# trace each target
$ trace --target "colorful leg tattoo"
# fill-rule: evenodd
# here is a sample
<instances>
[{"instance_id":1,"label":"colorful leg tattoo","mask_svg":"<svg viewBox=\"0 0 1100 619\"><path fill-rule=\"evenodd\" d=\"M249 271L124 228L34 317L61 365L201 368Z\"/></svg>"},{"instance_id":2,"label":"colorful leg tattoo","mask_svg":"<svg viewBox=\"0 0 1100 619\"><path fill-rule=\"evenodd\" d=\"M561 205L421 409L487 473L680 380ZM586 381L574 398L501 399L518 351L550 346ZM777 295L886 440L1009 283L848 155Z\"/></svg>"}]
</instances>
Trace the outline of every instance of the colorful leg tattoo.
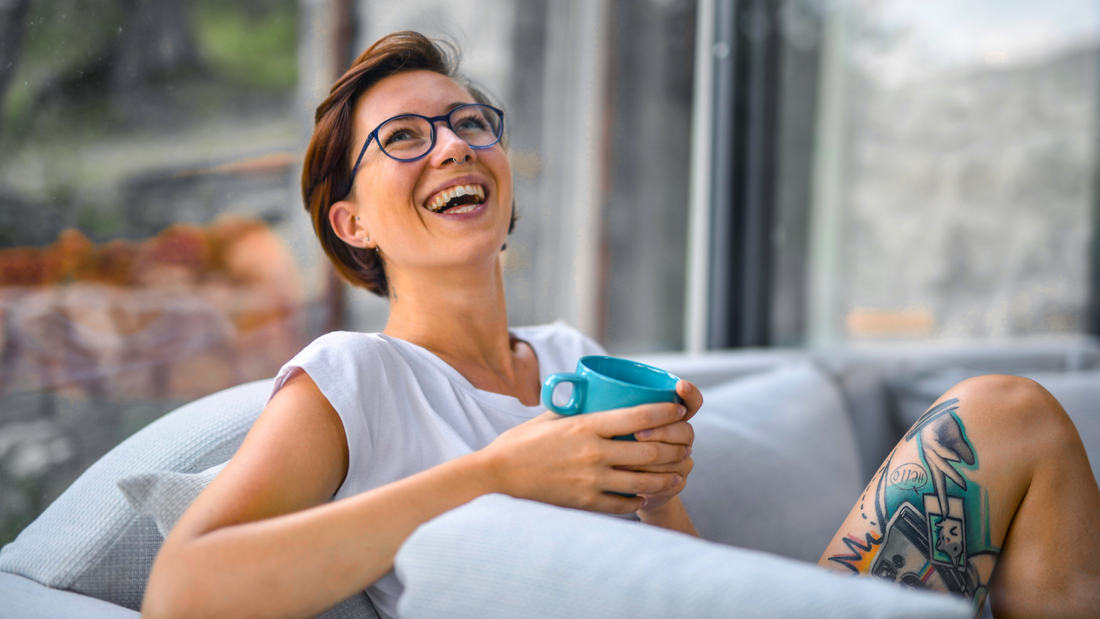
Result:
<instances>
[{"instance_id":1,"label":"colorful leg tattoo","mask_svg":"<svg viewBox=\"0 0 1100 619\"><path fill-rule=\"evenodd\" d=\"M868 574L914 589L938 589L967 597L979 611L985 599L993 563L1001 550L991 544L988 491L968 479L964 472L978 470L978 455L967 437L963 423L955 413L960 400L951 398L927 411L905 435L904 442L916 441L921 462L894 463L896 448L877 474L878 482L860 498L860 513L871 529L860 539L849 534L843 541L850 553L831 556L829 561L842 565L858 574Z\"/></svg>"}]
</instances>

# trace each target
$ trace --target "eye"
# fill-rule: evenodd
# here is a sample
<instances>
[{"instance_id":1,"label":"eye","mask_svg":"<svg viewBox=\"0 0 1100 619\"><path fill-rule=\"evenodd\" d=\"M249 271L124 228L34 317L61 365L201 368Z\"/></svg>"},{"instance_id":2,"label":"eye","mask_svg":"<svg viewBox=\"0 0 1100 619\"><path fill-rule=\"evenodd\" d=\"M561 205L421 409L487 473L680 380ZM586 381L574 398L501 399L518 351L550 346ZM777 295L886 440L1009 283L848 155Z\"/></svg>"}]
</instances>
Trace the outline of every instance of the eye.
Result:
<instances>
[{"instance_id":1,"label":"eye","mask_svg":"<svg viewBox=\"0 0 1100 619\"><path fill-rule=\"evenodd\" d=\"M467 131L473 131L477 132L484 131L489 131L489 124L481 114L475 113L467 113L458 119L452 121L452 125L456 131L460 132Z\"/></svg>"},{"instance_id":2,"label":"eye","mask_svg":"<svg viewBox=\"0 0 1100 619\"><path fill-rule=\"evenodd\" d=\"M399 145L404 146L402 142L416 142L429 139L430 129L423 120L413 117L394 119L386 123L379 129L378 138L380 144L385 148Z\"/></svg>"},{"instance_id":3,"label":"eye","mask_svg":"<svg viewBox=\"0 0 1100 619\"><path fill-rule=\"evenodd\" d=\"M412 137L411 132L404 130L397 130L390 134L384 141L385 144L390 145L396 142L403 140L409 139Z\"/></svg>"}]
</instances>

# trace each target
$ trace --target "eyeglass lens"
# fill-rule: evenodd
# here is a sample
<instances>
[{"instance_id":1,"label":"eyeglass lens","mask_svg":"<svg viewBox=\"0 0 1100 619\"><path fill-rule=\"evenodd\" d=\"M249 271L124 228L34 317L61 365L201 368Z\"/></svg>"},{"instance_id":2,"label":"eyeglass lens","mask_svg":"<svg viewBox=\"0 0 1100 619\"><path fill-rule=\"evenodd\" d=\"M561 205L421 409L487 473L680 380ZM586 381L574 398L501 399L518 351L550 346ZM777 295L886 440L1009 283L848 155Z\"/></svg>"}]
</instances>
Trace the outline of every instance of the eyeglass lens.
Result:
<instances>
[{"instance_id":1,"label":"eyeglass lens","mask_svg":"<svg viewBox=\"0 0 1100 619\"><path fill-rule=\"evenodd\" d=\"M389 120L378 128L377 138L380 146L389 156L400 159L414 159L427 153L432 147L432 126L427 119L417 116L402 116ZM502 124L501 116L494 109L483 105L476 104L457 107L448 116L449 126L458 136L473 147L488 147L500 139Z\"/></svg>"}]
</instances>

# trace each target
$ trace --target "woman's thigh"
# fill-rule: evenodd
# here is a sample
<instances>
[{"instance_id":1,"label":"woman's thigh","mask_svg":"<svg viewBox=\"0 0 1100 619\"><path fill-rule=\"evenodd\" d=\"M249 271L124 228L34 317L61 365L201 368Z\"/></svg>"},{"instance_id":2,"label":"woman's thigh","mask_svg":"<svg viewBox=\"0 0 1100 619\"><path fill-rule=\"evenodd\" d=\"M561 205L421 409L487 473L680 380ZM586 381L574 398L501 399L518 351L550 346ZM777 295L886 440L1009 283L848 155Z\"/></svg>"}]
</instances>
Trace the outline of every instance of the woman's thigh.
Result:
<instances>
[{"instance_id":1,"label":"woman's thigh","mask_svg":"<svg viewBox=\"0 0 1100 619\"><path fill-rule=\"evenodd\" d=\"M979 609L992 588L994 611L1008 615L1037 611L1075 616L1100 605L1100 493L1077 432L1057 401L1033 381L1010 376L990 376L964 381L947 392L910 428L877 472L820 559L822 565L853 574L869 574L910 588L939 590L965 596Z\"/></svg>"}]
</instances>

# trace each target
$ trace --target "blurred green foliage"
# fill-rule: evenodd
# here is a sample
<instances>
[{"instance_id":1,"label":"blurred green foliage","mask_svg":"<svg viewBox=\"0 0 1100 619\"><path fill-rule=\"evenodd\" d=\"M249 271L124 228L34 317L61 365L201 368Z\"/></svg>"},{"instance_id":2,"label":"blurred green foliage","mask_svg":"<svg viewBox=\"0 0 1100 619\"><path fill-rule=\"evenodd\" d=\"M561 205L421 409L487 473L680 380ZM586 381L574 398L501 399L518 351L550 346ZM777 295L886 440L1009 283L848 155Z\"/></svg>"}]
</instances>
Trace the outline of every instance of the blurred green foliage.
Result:
<instances>
[{"instance_id":1,"label":"blurred green foliage","mask_svg":"<svg viewBox=\"0 0 1100 619\"><path fill-rule=\"evenodd\" d=\"M31 0L25 18L6 21L13 12L0 10L0 33L18 32L21 43L14 54L0 47L0 61L15 66L0 102L0 246L49 244L64 227L74 226L96 240L137 233L125 199L134 179L178 167L208 166L210 135L225 133L211 127L233 127L259 135L255 127L278 126L291 114L297 80L298 0ZM180 135L194 139L181 145Z\"/></svg>"},{"instance_id":2,"label":"blurred green foliage","mask_svg":"<svg viewBox=\"0 0 1100 619\"><path fill-rule=\"evenodd\" d=\"M297 3L292 0L267 3L266 11L249 10L248 3L232 3L221 0L201 0L196 4L194 25L200 52L205 62L224 76L255 87L276 90L292 88L297 82L296 32Z\"/></svg>"},{"instance_id":3,"label":"blurred green foliage","mask_svg":"<svg viewBox=\"0 0 1100 619\"><path fill-rule=\"evenodd\" d=\"M290 94L297 81L297 0L177 0L173 11L151 10L146 5L164 0L33 0L23 31L23 42L17 70L0 108L0 136L10 148L12 138L21 143L32 134L52 138L94 137L143 123L141 118L130 113L121 100L140 98L166 107L168 113L198 118L214 116L263 94ZM172 21L167 28L175 31L193 48L179 54L174 64L148 62L134 70L135 57L155 57L163 51L148 36L149 24L140 20L159 13L163 30L166 19L177 14L184 19Z\"/></svg>"},{"instance_id":4,"label":"blurred green foliage","mask_svg":"<svg viewBox=\"0 0 1100 619\"><path fill-rule=\"evenodd\" d=\"M110 62L110 51L122 35L122 24L126 23L126 5L117 1L63 0L38 1L31 3L30 14L23 31L22 49L18 59L19 67L3 105L4 134L25 127L38 110L70 82L94 79L96 72L102 72Z\"/></svg>"}]
</instances>

